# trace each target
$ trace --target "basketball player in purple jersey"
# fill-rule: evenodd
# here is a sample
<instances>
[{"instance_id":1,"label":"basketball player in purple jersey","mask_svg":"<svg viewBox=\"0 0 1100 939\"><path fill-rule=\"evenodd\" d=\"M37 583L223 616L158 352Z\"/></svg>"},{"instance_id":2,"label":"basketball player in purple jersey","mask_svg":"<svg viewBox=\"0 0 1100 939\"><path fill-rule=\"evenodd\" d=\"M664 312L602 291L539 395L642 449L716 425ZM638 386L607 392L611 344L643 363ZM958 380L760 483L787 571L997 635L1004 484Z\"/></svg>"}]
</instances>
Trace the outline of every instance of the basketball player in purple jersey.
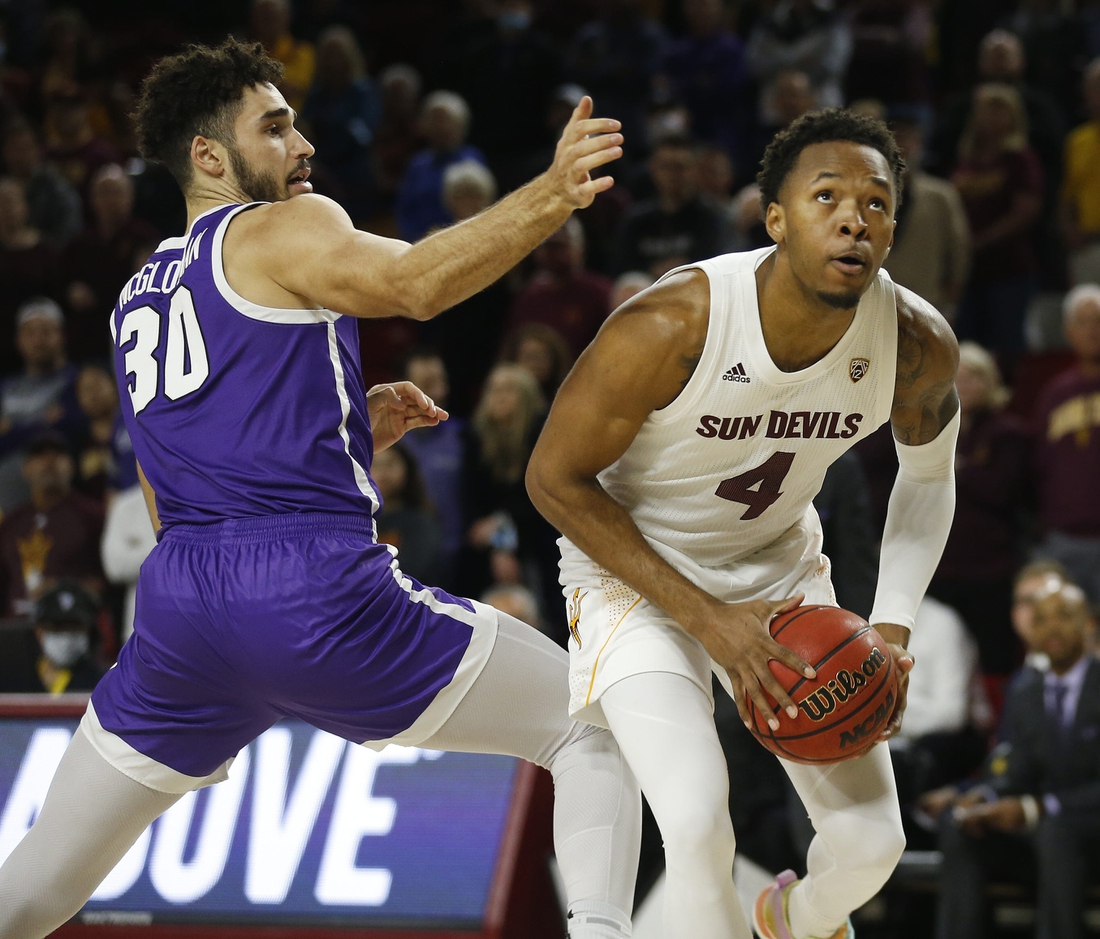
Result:
<instances>
[{"instance_id":1,"label":"basketball player in purple jersey","mask_svg":"<svg viewBox=\"0 0 1100 939\"><path fill-rule=\"evenodd\" d=\"M195 47L159 62L144 85L136 119L144 154L168 167L184 189L190 222L185 236L165 241L123 289L111 319L122 404L160 541L140 571L134 636L97 690L55 776L38 821L0 870L0 938L38 939L72 917L147 826L186 792L224 780L235 753L282 717L296 717L357 743L380 749L390 743L517 755L551 769L556 785L555 840L568 896L572 939L621 939L629 935L640 823L640 794L609 732L568 719L567 655L535 630L480 604L419 585L401 572L394 550L376 541L373 517L381 503L369 473L373 451L392 445L409 428L436 423L448 416L408 382L365 391L360 372L356 317L397 315L426 320L496 280L612 181L588 172L621 156L618 121L591 118L592 100L583 99L564 132L550 170L482 214L412 245L357 231L339 205L308 192L310 145L294 127L294 115L274 86L282 71L260 48L230 40L217 48Z\"/></svg>"}]
</instances>

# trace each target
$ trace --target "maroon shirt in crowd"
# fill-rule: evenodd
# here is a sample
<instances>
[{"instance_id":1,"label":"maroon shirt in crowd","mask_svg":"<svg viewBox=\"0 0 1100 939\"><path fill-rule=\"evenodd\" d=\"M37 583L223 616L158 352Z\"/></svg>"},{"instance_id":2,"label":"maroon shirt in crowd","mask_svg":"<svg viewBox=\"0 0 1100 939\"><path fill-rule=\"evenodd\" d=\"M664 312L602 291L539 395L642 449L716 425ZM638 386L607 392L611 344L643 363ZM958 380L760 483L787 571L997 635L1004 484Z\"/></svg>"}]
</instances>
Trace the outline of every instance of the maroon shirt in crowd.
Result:
<instances>
[{"instance_id":1,"label":"maroon shirt in crowd","mask_svg":"<svg viewBox=\"0 0 1100 939\"><path fill-rule=\"evenodd\" d=\"M604 276L588 271L581 271L564 284L539 271L515 299L509 317L509 332L529 323L540 323L552 327L562 335L574 357L579 356L595 336L600 327L609 314L612 282Z\"/></svg>"},{"instance_id":2,"label":"maroon shirt in crowd","mask_svg":"<svg viewBox=\"0 0 1100 939\"><path fill-rule=\"evenodd\" d=\"M1054 378L1043 392L1036 407L1036 459L1039 482L1040 521L1046 531L1055 531L1086 538L1100 538L1100 376L1086 376L1076 367Z\"/></svg>"},{"instance_id":3,"label":"maroon shirt in crowd","mask_svg":"<svg viewBox=\"0 0 1100 939\"><path fill-rule=\"evenodd\" d=\"M1010 212L1015 196L1021 192L1042 196L1043 180L1041 165L1034 151L1028 148L1018 152L1004 152L991 161L961 160L951 177L962 198L972 234L979 236L994 223ZM1033 243L1033 225L1025 230L975 250L972 258L971 281L976 284L1018 279L1036 272L1037 264Z\"/></svg>"},{"instance_id":4,"label":"maroon shirt in crowd","mask_svg":"<svg viewBox=\"0 0 1100 939\"><path fill-rule=\"evenodd\" d=\"M49 512L41 513L29 502L13 510L0 525L0 562L3 579L0 588L7 594L2 615L23 615L29 612L28 598L60 579L76 580L91 586L103 579L100 557L100 544L104 519L103 510L98 504L71 492Z\"/></svg>"},{"instance_id":5,"label":"maroon shirt in crowd","mask_svg":"<svg viewBox=\"0 0 1100 939\"><path fill-rule=\"evenodd\" d=\"M969 428L960 435L956 455L956 509L952 527L936 576L956 580L991 580L1011 577L1019 565L1016 510L1027 500L1031 482L1032 442L1025 423L1002 411L983 411L974 414Z\"/></svg>"}]
</instances>

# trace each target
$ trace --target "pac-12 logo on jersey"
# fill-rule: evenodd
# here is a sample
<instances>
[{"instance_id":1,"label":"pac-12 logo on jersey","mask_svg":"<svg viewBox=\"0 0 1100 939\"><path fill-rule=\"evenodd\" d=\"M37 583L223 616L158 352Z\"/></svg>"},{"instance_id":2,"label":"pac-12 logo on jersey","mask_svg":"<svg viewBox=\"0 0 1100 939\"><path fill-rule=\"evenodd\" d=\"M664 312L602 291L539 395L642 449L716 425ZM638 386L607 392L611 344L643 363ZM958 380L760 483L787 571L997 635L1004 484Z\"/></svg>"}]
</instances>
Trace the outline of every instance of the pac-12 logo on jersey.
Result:
<instances>
[{"instance_id":1,"label":"pac-12 logo on jersey","mask_svg":"<svg viewBox=\"0 0 1100 939\"><path fill-rule=\"evenodd\" d=\"M853 383L858 383L868 372L870 365L870 361L865 358L853 358L850 362L850 377Z\"/></svg>"}]
</instances>

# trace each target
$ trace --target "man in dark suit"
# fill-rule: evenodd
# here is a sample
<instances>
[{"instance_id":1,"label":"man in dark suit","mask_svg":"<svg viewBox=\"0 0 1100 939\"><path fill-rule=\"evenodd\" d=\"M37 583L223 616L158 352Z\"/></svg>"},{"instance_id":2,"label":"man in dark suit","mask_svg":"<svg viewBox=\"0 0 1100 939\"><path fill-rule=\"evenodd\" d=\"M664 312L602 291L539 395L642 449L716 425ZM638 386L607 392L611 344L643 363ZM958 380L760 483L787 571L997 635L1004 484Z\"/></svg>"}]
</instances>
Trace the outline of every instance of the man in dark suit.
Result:
<instances>
[{"instance_id":1,"label":"man in dark suit","mask_svg":"<svg viewBox=\"0 0 1100 939\"><path fill-rule=\"evenodd\" d=\"M1056 578L1034 607L1034 645L1051 659L1048 672L1026 667L1010 689L1004 724L1004 741L991 753L984 783L955 798L941 817L940 845L943 852L938 939L980 939L985 928L984 889L989 874L1018 873L1027 863L1027 844L1031 845L1037 867L1038 935L1046 939L1078 939L1082 934L1087 868L1100 858L1100 663L1086 650L1093 623L1084 593L1076 586Z\"/></svg>"}]
</instances>

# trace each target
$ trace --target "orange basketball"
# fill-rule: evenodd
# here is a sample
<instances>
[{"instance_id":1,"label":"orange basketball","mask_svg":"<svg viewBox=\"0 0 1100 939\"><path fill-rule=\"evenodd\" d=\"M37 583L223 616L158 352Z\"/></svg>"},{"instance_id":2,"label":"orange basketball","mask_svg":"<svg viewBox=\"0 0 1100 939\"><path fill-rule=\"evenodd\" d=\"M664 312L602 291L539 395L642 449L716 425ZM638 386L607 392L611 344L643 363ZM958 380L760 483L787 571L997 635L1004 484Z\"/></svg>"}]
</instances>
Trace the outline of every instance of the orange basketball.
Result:
<instances>
[{"instance_id":1,"label":"orange basketball","mask_svg":"<svg viewBox=\"0 0 1100 939\"><path fill-rule=\"evenodd\" d=\"M792 719L767 696L778 712L779 728L773 732L749 698L752 732L765 747L778 756L798 763L833 763L862 753L870 748L891 717L897 695L897 672L886 644L877 631L856 614L831 606L803 606L774 618L769 630L776 641L795 652L816 669L817 677L809 680L776 660L769 662L771 670L799 708L798 718Z\"/></svg>"}]
</instances>

